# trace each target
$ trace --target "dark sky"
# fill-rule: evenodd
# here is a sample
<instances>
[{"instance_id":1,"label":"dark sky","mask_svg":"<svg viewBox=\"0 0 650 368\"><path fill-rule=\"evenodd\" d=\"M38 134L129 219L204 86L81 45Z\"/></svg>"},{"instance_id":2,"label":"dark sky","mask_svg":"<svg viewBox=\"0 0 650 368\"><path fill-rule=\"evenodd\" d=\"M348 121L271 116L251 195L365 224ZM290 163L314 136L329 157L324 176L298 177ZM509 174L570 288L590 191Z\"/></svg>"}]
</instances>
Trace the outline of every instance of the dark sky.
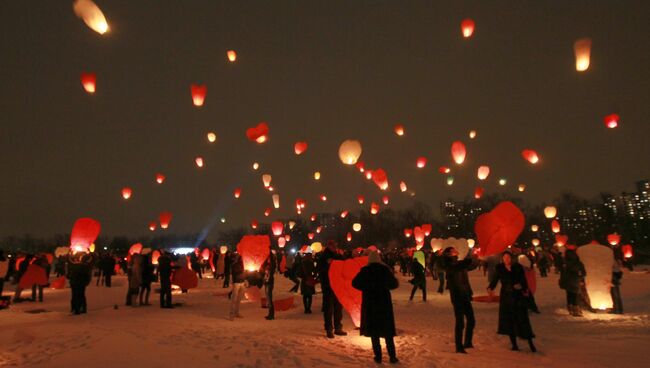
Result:
<instances>
[{"instance_id":1,"label":"dark sky","mask_svg":"<svg viewBox=\"0 0 650 368\"><path fill-rule=\"evenodd\" d=\"M313 211L360 208L355 201L357 193L378 201L383 193L337 159L338 145L346 138L360 139L364 148L362 159L371 168L383 167L389 174L391 206L405 207L415 200L397 191L399 180L405 180L420 199L437 209L439 199L470 197L477 182L475 169L482 163L493 167L485 192L506 191L515 194L517 182L528 184L523 197L535 203L551 200L565 189L590 198L602 191L632 191L636 180L650 177L650 30L650 1L163 1L97 1L112 29L104 37L90 30L72 12L72 1L4 1L0 3L0 115L0 235L21 234L48 235L69 231L76 217L91 216L101 221L104 234L147 235L146 225L165 209L175 214L169 232L198 232L223 215L229 221L212 229L264 220L263 210L272 205L270 194L262 189L261 173L271 173L283 205L272 217L290 216L297 196L308 200L307 216ZM462 167L453 166L456 183L448 188L437 166L451 164L450 143L458 138L468 144L468 158ZM583 36L593 39L591 68L584 74L574 71L573 41ZM261 146L245 140L245 130L261 121L269 122L271 141ZM205 104L200 110L191 105L190 83L206 83L209 89ZM97 93L91 97L82 90L79 76L83 70L98 73ZM470 40L461 39L459 23L466 16L476 20L476 32ZM532 168L519 155L523 148L537 149L543 161ZM602 117L616 110L621 116L621 127L611 131L603 126ZM311 144L306 154L294 156L292 144L301 139ZM132 199L124 202L119 192L124 185L135 189ZM415 158L422 155L430 159L426 170L415 169ZM396 122L406 125L406 136L399 138L391 131ZM205 156L206 167L199 171L192 162L197 155ZM218 134L217 144L209 145L204 135L212 129ZM165 185L155 185L154 174L160 171L168 176ZM227 63L227 49L238 51L237 64ZM242 187L242 198L233 200L233 188ZM325 206L316 199L321 192L330 198ZM497 178L508 177L509 185L499 188ZM479 137L469 142L468 130L476 129ZM322 181L314 182L313 171L322 171ZM263 168L255 173L250 165L258 160Z\"/></svg>"}]
</instances>

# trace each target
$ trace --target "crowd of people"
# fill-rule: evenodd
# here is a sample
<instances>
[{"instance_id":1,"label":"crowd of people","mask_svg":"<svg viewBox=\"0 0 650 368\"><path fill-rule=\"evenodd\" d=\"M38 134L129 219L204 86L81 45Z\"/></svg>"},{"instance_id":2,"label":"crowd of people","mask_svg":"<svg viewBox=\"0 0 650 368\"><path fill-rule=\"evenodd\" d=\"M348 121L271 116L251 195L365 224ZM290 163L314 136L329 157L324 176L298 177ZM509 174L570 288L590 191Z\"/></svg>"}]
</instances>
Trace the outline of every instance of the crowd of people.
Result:
<instances>
[{"instance_id":1,"label":"crowd of people","mask_svg":"<svg viewBox=\"0 0 650 368\"><path fill-rule=\"evenodd\" d=\"M0 250L0 296L6 281L16 285L12 302L36 301L43 302L43 288L49 286L51 273L68 280L71 291L70 311L73 315L88 313L86 289L96 277L96 287L113 287L112 276L119 273L127 275L126 306L149 306L152 283L159 282L160 308L174 308L172 301L172 282L174 274L181 269L188 269L201 279L206 272L212 272L214 281L223 288L230 289L229 320L241 319L240 304L248 287L263 287L268 309L267 320L276 319L273 298L275 277L282 275L295 283L289 291L301 294L304 314L311 314L314 294L320 284L324 332L327 338L347 335L342 323L343 308L329 281L329 269L332 261L368 255L368 263L351 282L362 294L360 334L371 338L375 362L382 362L380 338L384 339L391 364L398 362L394 340L396 333L391 292L398 287L397 273L409 278L412 285L409 301L413 301L417 291L421 290L423 302L427 300L426 287L427 275L438 283L437 292L443 294L448 291L455 318L454 340L456 352L464 354L473 347L473 334L476 324L472 302L474 297L467 272L479 268L487 278L488 296L494 297L496 287L500 284L498 333L509 337L512 350L520 350L516 339L524 339L533 353L536 349L529 313L539 311L534 298L536 273L543 278L553 271L560 274L559 285L566 293L567 310L571 316L581 316L584 308L591 309L585 286L586 270L574 249L514 254L510 249L496 256L479 259L471 251L461 260L457 248L451 247L437 251L418 252L394 249L382 252L375 248L350 250L340 250L335 242L329 241L320 253L272 250L258 271L245 270L241 254L213 249L208 260L197 253L178 255L162 250L154 261L151 254L134 253L122 258L108 253L77 253L56 257L46 254L18 254L8 257ZM623 263L621 257L615 257L612 269L611 293L614 306L609 313L623 313L620 290ZM3 296L0 307L9 305L9 296ZM23 291L31 288L31 298L23 298Z\"/></svg>"}]
</instances>

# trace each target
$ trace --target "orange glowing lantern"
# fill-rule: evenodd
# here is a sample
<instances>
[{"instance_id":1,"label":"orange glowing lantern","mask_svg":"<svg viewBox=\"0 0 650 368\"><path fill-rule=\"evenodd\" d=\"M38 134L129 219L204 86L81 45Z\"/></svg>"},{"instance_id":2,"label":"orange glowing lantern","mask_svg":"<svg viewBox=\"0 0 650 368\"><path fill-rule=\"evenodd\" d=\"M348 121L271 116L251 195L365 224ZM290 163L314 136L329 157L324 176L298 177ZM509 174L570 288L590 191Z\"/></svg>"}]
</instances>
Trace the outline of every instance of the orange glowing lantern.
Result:
<instances>
[{"instance_id":1,"label":"orange glowing lantern","mask_svg":"<svg viewBox=\"0 0 650 368\"><path fill-rule=\"evenodd\" d=\"M236 61L237 57L237 55L236 51L232 50L228 50L227 53L227 57L229 61L230 62L232 63Z\"/></svg>"},{"instance_id":2,"label":"orange glowing lantern","mask_svg":"<svg viewBox=\"0 0 650 368\"><path fill-rule=\"evenodd\" d=\"M539 246L540 242L540 240L536 238L535 238L531 240L531 244L536 247L537 246Z\"/></svg>"},{"instance_id":3,"label":"orange glowing lantern","mask_svg":"<svg viewBox=\"0 0 650 368\"><path fill-rule=\"evenodd\" d=\"M539 230L539 226L534 224L534 225L531 226L531 231L533 232L537 232Z\"/></svg>"},{"instance_id":4,"label":"orange glowing lantern","mask_svg":"<svg viewBox=\"0 0 650 368\"><path fill-rule=\"evenodd\" d=\"M475 28L475 22L471 19L470 18L466 18L461 21L461 30L463 37L467 39L471 37L473 35Z\"/></svg>"},{"instance_id":5,"label":"orange glowing lantern","mask_svg":"<svg viewBox=\"0 0 650 368\"><path fill-rule=\"evenodd\" d=\"M590 56L592 41L588 38L582 38L575 41L574 45L574 49L576 69L579 73L585 71L589 68L590 62Z\"/></svg>"},{"instance_id":6,"label":"orange glowing lantern","mask_svg":"<svg viewBox=\"0 0 650 368\"><path fill-rule=\"evenodd\" d=\"M161 229L167 229L169 226L170 222L172 218L172 214L169 212L163 212L159 214L159 220Z\"/></svg>"},{"instance_id":7,"label":"orange glowing lantern","mask_svg":"<svg viewBox=\"0 0 650 368\"><path fill-rule=\"evenodd\" d=\"M536 164L539 160L539 157L536 151L529 149L524 149L521 153L522 157L526 160L532 164Z\"/></svg>"},{"instance_id":8,"label":"orange glowing lantern","mask_svg":"<svg viewBox=\"0 0 650 368\"><path fill-rule=\"evenodd\" d=\"M365 176L367 180L371 180L373 177L373 172L372 170L368 170L365 172Z\"/></svg>"},{"instance_id":9,"label":"orange glowing lantern","mask_svg":"<svg viewBox=\"0 0 650 368\"><path fill-rule=\"evenodd\" d=\"M265 208L264 215L266 217L268 217L271 213L272 209L271 208L267 208L266 210Z\"/></svg>"},{"instance_id":10,"label":"orange glowing lantern","mask_svg":"<svg viewBox=\"0 0 650 368\"><path fill-rule=\"evenodd\" d=\"M364 204L365 200L364 196L363 195L359 195L357 198L358 203L360 204Z\"/></svg>"},{"instance_id":11,"label":"orange glowing lantern","mask_svg":"<svg viewBox=\"0 0 650 368\"><path fill-rule=\"evenodd\" d=\"M461 164L465 161L466 155L466 148L464 144L460 141L456 141L452 143L451 150L452 157L455 163L457 164Z\"/></svg>"},{"instance_id":12,"label":"orange glowing lantern","mask_svg":"<svg viewBox=\"0 0 650 368\"><path fill-rule=\"evenodd\" d=\"M158 250L154 250L151 254L151 263L154 265L158 265L158 261L161 255L160 251Z\"/></svg>"},{"instance_id":13,"label":"orange glowing lantern","mask_svg":"<svg viewBox=\"0 0 650 368\"><path fill-rule=\"evenodd\" d=\"M474 139L477 135L477 132L475 130L471 130L469 133L469 137L470 139Z\"/></svg>"},{"instance_id":14,"label":"orange glowing lantern","mask_svg":"<svg viewBox=\"0 0 650 368\"><path fill-rule=\"evenodd\" d=\"M284 237L284 238L288 243L291 239L291 236L288 234L287 233Z\"/></svg>"},{"instance_id":15,"label":"orange glowing lantern","mask_svg":"<svg viewBox=\"0 0 650 368\"><path fill-rule=\"evenodd\" d=\"M199 107L203 106L207 92L207 86L203 85L192 84L191 87L191 93L192 99L194 106Z\"/></svg>"},{"instance_id":16,"label":"orange glowing lantern","mask_svg":"<svg viewBox=\"0 0 650 368\"><path fill-rule=\"evenodd\" d=\"M316 220L316 215L314 214L313 213L310 217L310 221L315 222Z\"/></svg>"},{"instance_id":17,"label":"orange glowing lantern","mask_svg":"<svg viewBox=\"0 0 650 368\"><path fill-rule=\"evenodd\" d=\"M349 231L346 236L346 240L349 242L353 241L352 240L352 235Z\"/></svg>"},{"instance_id":18,"label":"orange glowing lantern","mask_svg":"<svg viewBox=\"0 0 650 368\"><path fill-rule=\"evenodd\" d=\"M166 177L161 173L157 173L156 175L156 179L155 179L158 184L162 184L165 181Z\"/></svg>"},{"instance_id":19,"label":"orange glowing lantern","mask_svg":"<svg viewBox=\"0 0 650 368\"><path fill-rule=\"evenodd\" d=\"M285 237L279 237L278 240L278 247L280 248L284 248L286 244L287 241Z\"/></svg>"},{"instance_id":20,"label":"orange glowing lantern","mask_svg":"<svg viewBox=\"0 0 650 368\"><path fill-rule=\"evenodd\" d=\"M210 258L211 254L210 249L206 248L204 248L201 252L201 257L204 261L208 261Z\"/></svg>"},{"instance_id":21,"label":"orange glowing lantern","mask_svg":"<svg viewBox=\"0 0 650 368\"><path fill-rule=\"evenodd\" d=\"M360 173L364 173L365 169L365 165L363 161L360 161L356 163L355 166L359 171Z\"/></svg>"},{"instance_id":22,"label":"orange glowing lantern","mask_svg":"<svg viewBox=\"0 0 650 368\"><path fill-rule=\"evenodd\" d=\"M220 247L220 254L226 254L228 250L228 246L223 245L223 246Z\"/></svg>"},{"instance_id":23,"label":"orange glowing lantern","mask_svg":"<svg viewBox=\"0 0 650 368\"><path fill-rule=\"evenodd\" d=\"M358 160L362 153L362 148L360 142L355 140L346 140L340 145L339 150L339 157L342 162L347 165L354 165Z\"/></svg>"},{"instance_id":24,"label":"orange glowing lantern","mask_svg":"<svg viewBox=\"0 0 650 368\"><path fill-rule=\"evenodd\" d=\"M155 231L157 227L157 222L153 221L151 223L150 221L148 227L150 231Z\"/></svg>"},{"instance_id":25,"label":"orange glowing lantern","mask_svg":"<svg viewBox=\"0 0 650 368\"><path fill-rule=\"evenodd\" d=\"M258 271L264 262L268 257L270 253L270 240L268 236L264 235L244 235L237 246L237 252L241 255L245 270L250 271Z\"/></svg>"},{"instance_id":26,"label":"orange glowing lantern","mask_svg":"<svg viewBox=\"0 0 650 368\"><path fill-rule=\"evenodd\" d=\"M557 211L556 207L552 206L548 206L544 208L544 214L546 218L550 219L556 217L557 213Z\"/></svg>"},{"instance_id":27,"label":"orange glowing lantern","mask_svg":"<svg viewBox=\"0 0 650 368\"><path fill-rule=\"evenodd\" d=\"M128 187L124 187L121 192L122 196L125 200L128 200L132 195L132 189Z\"/></svg>"},{"instance_id":28,"label":"orange glowing lantern","mask_svg":"<svg viewBox=\"0 0 650 368\"><path fill-rule=\"evenodd\" d=\"M275 209L279 209L280 207L280 198L278 194L273 194L272 197L273 205Z\"/></svg>"},{"instance_id":29,"label":"orange glowing lantern","mask_svg":"<svg viewBox=\"0 0 650 368\"><path fill-rule=\"evenodd\" d=\"M258 221L256 220L252 220L251 223L251 228L253 229L257 229L258 227Z\"/></svg>"},{"instance_id":30,"label":"orange glowing lantern","mask_svg":"<svg viewBox=\"0 0 650 368\"><path fill-rule=\"evenodd\" d=\"M144 246L140 243L136 243L131 246L128 252L129 255L140 254L141 254L143 247Z\"/></svg>"},{"instance_id":31,"label":"orange glowing lantern","mask_svg":"<svg viewBox=\"0 0 650 368\"><path fill-rule=\"evenodd\" d=\"M272 223L271 226L272 231L275 236L281 236L284 228L284 224L283 223L279 221L276 221Z\"/></svg>"},{"instance_id":32,"label":"orange glowing lantern","mask_svg":"<svg viewBox=\"0 0 650 368\"><path fill-rule=\"evenodd\" d=\"M607 240L610 245L615 246L619 244L621 239L620 235L616 233L612 233L612 234L607 235Z\"/></svg>"},{"instance_id":33,"label":"orange glowing lantern","mask_svg":"<svg viewBox=\"0 0 650 368\"><path fill-rule=\"evenodd\" d=\"M215 142L217 137L215 133L213 132L208 132L206 136L209 143L213 143Z\"/></svg>"},{"instance_id":34,"label":"orange glowing lantern","mask_svg":"<svg viewBox=\"0 0 650 368\"><path fill-rule=\"evenodd\" d=\"M477 172L477 176L479 180L484 180L489 176L490 172L490 167L485 165L479 167Z\"/></svg>"},{"instance_id":35,"label":"orange glowing lantern","mask_svg":"<svg viewBox=\"0 0 650 368\"><path fill-rule=\"evenodd\" d=\"M195 163L197 167L202 168L204 165L204 161L202 157L199 156L195 158Z\"/></svg>"},{"instance_id":36,"label":"orange glowing lantern","mask_svg":"<svg viewBox=\"0 0 650 368\"><path fill-rule=\"evenodd\" d=\"M480 187L476 187L474 193L474 197L475 199L479 199L483 196L484 192L484 190L483 188L479 186Z\"/></svg>"},{"instance_id":37,"label":"orange glowing lantern","mask_svg":"<svg viewBox=\"0 0 650 368\"><path fill-rule=\"evenodd\" d=\"M568 236L560 234L555 234L555 240L557 245L561 247L562 246L566 245L566 244L568 240Z\"/></svg>"},{"instance_id":38,"label":"orange glowing lantern","mask_svg":"<svg viewBox=\"0 0 650 368\"><path fill-rule=\"evenodd\" d=\"M389 197L387 196L383 196L382 199L382 203L383 201L384 205L388 205L389 203Z\"/></svg>"},{"instance_id":39,"label":"orange glowing lantern","mask_svg":"<svg viewBox=\"0 0 650 368\"><path fill-rule=\"evenodd\" d=\"M349 212L348 210L345 210L341 212L340 217L344 219L345 218L348 216Z\"/></svg>"},{"instance_id":40,"label":"orange glowing lantern","mask_svg":"<svg viewBox=\"0 0 650 368\"><path fill-rule=\"evenodd\" d=\"M557 220L553 219L551 223L551 228L553 233L559 233L560 231L560 224Z\"/></svg>"},{"instance_id":41,"label":"orange glowing lantern","mask_svg":"<svg viewBox=\"0 0 650 368\"><path fill-rule=\"evenodd\" d=\"M80 218L75 221L73 226L70 238L70 247L73 253L78 252L87 252L100 233L101 227L99 222L91 218Z\"/></svg>"},{"instance_id":42,"label":"orange glowing lantern","mask_svg":"<svg viewBox=\"0 0 650 368\"><path fill-rule=\"evenodd\" d=\"M416 161L416 164L417 168L424 168L426 166L427 160L425 157L418 157Z\"/></svg>"},{"instance_id":43,"label":"orange glowing lantern","mask_svg":"<svg viewBox=\"0 0 650 368\"><path fill-rule=\"evenodd\" d=\"M382 169L376 169L378 170L374 170L372 175L374 183L382 190L386 190L388 187L388 180L386 172Z\"/></svg>"},{"instance_id":44,"label":"orange glowing lantern","mask_svg":"<svg viewBox=\"0 0 650 368\"><path fill-rule=\"evenodd\" d=\"M403 181L401 181L400 184L400 191L402 192L406 192L407 190L407 186L405 182Z\"/></svg>"},{"instance_id":45,"label":"orange glowing lantern","mask_svg":"<svg viewBox=\"0 0 650 368\"><path fill-rule=\"evenodd\" d=\"M373 202L372 201L370 209L370 213L373 215L376 215L379 211L380 208L379 205Z\"/></svg>"},{"instance_id":46,"label":"orange glowing lantern","mask_svg":"<svg viewBox=\"0 0 650 368\"><path fill-rule=\"evenodd\" d=\"M314 180L318 181L318 179L319 181L321 177L321 173L317 171L317 172L314 173Z\"/></svg>"},{"instance_id":47,"label":"orange glowing lantern","mask_svg":"<svg viewBox=\"0 0 650 368\"><path fill-rule=\"evenodd\" d=\"M236 199L240 198L241 194L241 192L242 192L240 188L236 188L234 191L234 196Z\"/></svg>"},{"instance_id":48,"label":"orange glowing lantern","mask_svg":"<svg viewBox=\"0 0 650 368\"><path fill-rule=\"evenodd\" d=\"M399 136L403 136L405 132L404 126L400 124L394 126L394 130L395 134Z\"/></svg>"},{"instance_id":49,"label":"orange glowing lantern","mask_svg":"<svg viewBox=\"0 0 650 368\"><path fill-rule=\"evenodd\" d=\"M318 226L316 229L316 233L319 234L320 234L322 230L322 226Z\"/></svg>"},{"instance_id":50,"label":"orange glowing lantern","mask_svg":"<svg viewBox=\"0 0 650 368\"><path fill-rule=\"evenodd\" d=\"M617 127L619 123L620 118L618 114L611 114L604 117L604 122L607 128L608 128L612 129Z\"/></svg>"},{"instance_id":51,"label":"orange glowing lantern","mask_svg":"<svg viewBox=\"0 0 650 368\"><path fill-rule=\"evenodd\" d=\"M325 202L326 200L327 202L327 198L326 195L322 194L319 196L319 197L321 201Z\"/></svg>"},{"instance_id":52,"label":"orange glowing lantern","mask_svg":"<svg viewBox=\"0 0 650 368\"><path fill-rule=\"evenodd\" d=\"M250 141L259 143L259 144L263 143L267 141L269 132L269 128L266 122L260 122L257 126L247 129L246 134L247 137Z\"/></svg>"},{"instance_id":53,"label":"orange glowing lantern","mask_svg":"<svg viewBox=\"0 0 650 368\"><path fill-rule=\"evenodd\" d=\"M354 223L352 229L354 230L352 231L358 232L362 229L362 225L359 223Z\"/></svg>"},{"instance_id":54,"label":"orange glowing lantern","mask_svg":"<svg viewBox=\"0 0 650 368\"><path fill-rule=\"evenodd\" d=\"M259 163L255 162L254 164L253 162L253 168L254 170L258 170L260 166Z\"/></svg>"},{"instance_id":55,"label":"orange glowing lantern","mask_svg":"<svg viewBox=\"0 0 650 368\"><path fill-rule=\"evenodd\" d=\"M451 172L449 171L451 171L449 167L444 166L440 166L438 170L440 174L447 174Z\"/></svg>"},{"instance_id":56,"label":"orange glowing lantern","mask_svg":"<svg viewBox=\"0 0 650 368\"><path fill-rule=\"evenodd\" d=\"M429 236L432 230L432 225L430 224L424 224L420 226L422 227L421 228L424 233L425 236Z\"/></svg>"},{"instance_id":57,"label":"orange glowing lantern","mask_svg":"<svg viewBox=\"0 0 650 368\"><path fill-rule=\"evenodd\" d=\"M96 91L96 77L95 73L81 73L81 82L83 87L86 92L90 94L94 94Z\"/></svg>"},{"instance_id":58,"label":"orange glowing lantern","mask_svg":"<svg viewBox=\"0 0 650 368\"><path fill-rule=\"evenodd\" d=\"M100 8L91 0L75 0L73 4L73 10L76 15L83 20L86 25L94 31L102 35L109 31L109 27L104 15Z\"/></svg>"},{"instance_id":59,"label":"orange glowing lantern","mask_svg":"<svg viewBox=\"0 0 650 368\"><path fill-rule=\"evenodd\" d=\"M311 240L313 240L315 236L316 235L312 232L310 232L306 235L308 235L308 239Z\"/></svg>"},{"instance_id":60,"label":"orange glowing lantern","mask_svg":"<svg viewBox=\"0 0 650 368\"><path fill-rule=\"evenodd\" d=\"M524 184L519 184L518 187L518 191L520 192L524 192L526 188L526 185Z\"/></svg>"},{"instance_id":61,"label":"orange glowing lantern","mask_svg":"<svg viewBox=\"0 0 650 368\"><path fill-rule=\"evenodd\" d=\"M264 187L267 188L270 186L272 180L272 176L269 174L264 174L263 176L262 174L262 179Z\"/></svg>"},{"instance_id":62,"label":"orange glowing lantern","mask_svg":"<svg viewBox=\"0 0 650 368\"><path fill-rule=\"evenodd\" d=\"M306 151L308 147L308 144L305 142L296 142L294 145L294 151L296 155L300 155Z\"/></svg>"},{"instance_id":63,"label":"orange glowing lantern","mask_svg":"<svg viewBox=\"0 0 650 368\"><path fill-rule=\"evenodd\" d=\"M404 229L404 235L406 238L410 238L412 235L412 230L408 228Z\"/></svg>"},{"instance_id":64,"label":"orange glowing lantern","mask_svg":"<svg viewBox=\"0 0 650 368\"><path fill-rule=\"evenodd\" d=\"M621 250L625 259L629 259L633 257L633 249L631 245L629 244L625 244L627 245L622 245Z\"/></svg>"},{"instance_id":65,"label":"orange glowing lantern","mask_svg":"<svg viewBox=\"0 0 650 368\"><path fill-rule=\"evenodd\" d=\"M417 244L423 244L425 236L424 232L421 228L421 227L418 226L413 229L414 238Z\"/></svg>"}]
</instances>

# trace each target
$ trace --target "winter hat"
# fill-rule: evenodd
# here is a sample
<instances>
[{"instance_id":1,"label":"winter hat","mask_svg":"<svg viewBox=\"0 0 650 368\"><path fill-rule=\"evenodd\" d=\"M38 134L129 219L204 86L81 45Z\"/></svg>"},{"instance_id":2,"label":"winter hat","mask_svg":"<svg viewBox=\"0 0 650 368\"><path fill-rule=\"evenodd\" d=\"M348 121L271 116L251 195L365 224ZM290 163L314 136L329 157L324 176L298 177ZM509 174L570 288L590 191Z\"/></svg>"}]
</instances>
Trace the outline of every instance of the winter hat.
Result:
<instances>
[{"instance_id":1,"label":"winter hat","mask_svg":"<svg viewBox=\"0 0 650 368\"><path fill-rule=\"evenodd\" d=\"M373 263L381 263L381 258L378 252L376 251L369 251L368 254L368 264Z\"/></svg>"}]
</instances>

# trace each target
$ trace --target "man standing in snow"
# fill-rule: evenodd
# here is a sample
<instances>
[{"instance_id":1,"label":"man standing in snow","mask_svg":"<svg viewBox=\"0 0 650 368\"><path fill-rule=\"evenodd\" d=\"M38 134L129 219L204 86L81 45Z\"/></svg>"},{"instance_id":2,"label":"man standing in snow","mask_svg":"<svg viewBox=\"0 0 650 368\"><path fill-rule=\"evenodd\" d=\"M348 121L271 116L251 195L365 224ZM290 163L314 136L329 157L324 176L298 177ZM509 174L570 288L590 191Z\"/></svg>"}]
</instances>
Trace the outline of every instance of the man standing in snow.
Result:
<instances>
[{"instance_id":1,"label":"man standing in snow","mask_svg":"<svg viewBox=\"0 0 650 368\"><path fill-rule=\"evenodd\" d=\"M331 288L328 274L331 261L344 259L337 251L337 245L334 241L329 241L325 249L320 256L318 263L319 278L321 283L323 298L324 327L328 338L334 338L334 335L344 336L348 333L342 330L342 306Z\"/></svg>"},{"instance_id":2,"label":"man standing in snow","mask_svg":"<svg viewBox=\"0 0 650 368\"><path fill-rule=\"evenodd\" d=\"M161 290L160 291L160 308L173 308L172 302L171 285L172 263L171 257L167 252L163 252L163 254L159 257L158 262L158 272L160 283Z\"/></svg>"},{"instance_id":3,"label":"man standing in snow","mask_svg":"<svg viewBox=\"0 0 650 368\"><path fill-rule=\"evenodd\" d=\"M264 271L263 283L265 290L265 294L267 301L268 310L268 314L265 318L268 320L273 320L274 318L273 290L274 284L274 275L276 271L277 259L275 254L275 250L272 250L262 267Z\"/></svg>"},{"instance_id":4,"label":"man standing in snow","mask_svg":"<svg viewBox=\"0 0 650 368\"><path fill-rule=\"evenodd\" d=\"M468 252L468 256L462 261L458 261L458 251L452 247L448 247L443 251L444 262L448 288L455 315L455 340L456 352L466 354L465 348L473 348L472 340L475 321L473 309L471 301L473 292L469 283L468 271L476 268L478 264L471 256L471 252ZM463 344L463 329L465 329L465 339ZM468 321L465 327L465 319Z\"/></svg>"},{"instance_id":5,"label":"man standing in snow","mask_svg":"<svg viewBox=\"0 0 650 368\"><path fill-rule=\"evenodd\" d=\"M232 261L231 268L232 281L231 302L229 318L232 322L236 318L243 318L239 311L241 299L244 295L246 287L246 273L244 267L243 260L240 254L234 252L231 256Z\"/></svg>"}]
</instances>

